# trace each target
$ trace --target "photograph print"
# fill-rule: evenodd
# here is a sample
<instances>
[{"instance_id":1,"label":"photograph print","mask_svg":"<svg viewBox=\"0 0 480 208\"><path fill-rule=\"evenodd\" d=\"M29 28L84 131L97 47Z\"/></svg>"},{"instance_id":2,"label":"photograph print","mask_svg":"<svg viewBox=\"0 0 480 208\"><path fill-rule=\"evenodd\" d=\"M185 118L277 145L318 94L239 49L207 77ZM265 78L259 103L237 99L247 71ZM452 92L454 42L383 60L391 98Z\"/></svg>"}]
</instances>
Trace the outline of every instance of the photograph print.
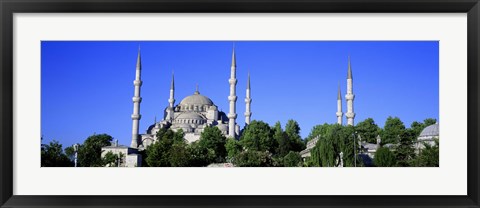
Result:
<instances>
[{"instance_id":1,"label":"photograph print","mask_svg":"<svg viewBox=\"0 0 480 208\"><path fill-rule=\"evenodd\" d=\"M243 167L363 167L439 167L439 41L251 41L234 40L230 41L41 41L41 167L214 167L218 168Z\"/></svg>"}]
</instances>

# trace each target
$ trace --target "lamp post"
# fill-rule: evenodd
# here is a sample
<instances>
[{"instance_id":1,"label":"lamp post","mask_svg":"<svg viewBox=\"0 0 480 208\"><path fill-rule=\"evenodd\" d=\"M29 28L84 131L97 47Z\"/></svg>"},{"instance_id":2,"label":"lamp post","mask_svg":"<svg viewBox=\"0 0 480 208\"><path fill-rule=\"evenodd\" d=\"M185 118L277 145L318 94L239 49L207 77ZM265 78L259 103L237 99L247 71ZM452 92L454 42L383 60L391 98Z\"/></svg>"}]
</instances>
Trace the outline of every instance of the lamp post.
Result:
<instances>
[{"instance_id":1,"label":"lamp post","mask_svg":"<svg viewBox=\"0 0 480 208\"><path fill-rule=\"evenodd\" d=\"M75 163L74 167L77 167L78 150L79 145L80 144L76 143L73 145L74 151L74 165Z\"/></svg>"}]
</instances>

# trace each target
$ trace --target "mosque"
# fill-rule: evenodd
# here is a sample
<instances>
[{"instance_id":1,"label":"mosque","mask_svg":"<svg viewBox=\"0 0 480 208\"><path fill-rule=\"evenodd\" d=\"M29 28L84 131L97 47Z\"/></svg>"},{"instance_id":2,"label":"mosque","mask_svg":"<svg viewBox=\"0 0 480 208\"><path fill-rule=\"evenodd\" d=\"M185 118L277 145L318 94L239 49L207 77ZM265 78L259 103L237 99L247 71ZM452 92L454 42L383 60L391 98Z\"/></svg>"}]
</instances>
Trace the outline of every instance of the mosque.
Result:
<instances>
[{"instance_id":1,"label":"mosque","mask_svg":"<svg viewBox=\"0 0 480 208\"><path fill-rule=\"evenodd\" d=\"M196 91L191 95L184 98L179 104L175 105L175 85L173 73L170 88L170 96L168 100L168 105L164 111L164 119L149 126L145 134L139 134L139 122L141 118L140 110L142 81L141 74L142 67L140 50L138 51L135 80L133 81L134 87L133 105L132 124L132 134L130 147L120 145L116 142L109 146L102 148L102 157L108 152L112 152L116 154L122 153L125 157L124 163L120 166L133 167L141 166L141 156L138 152L144 150L156 140L156 133L163 128L169 128L175 131L182 129L185 134L184 138L188 144L200 140L200 135L206 127L213 126L217 126L227 138L238 139L240 132L240 127L237 123L236 103L237 99L236 90L237 81L236 76L236 61L235 48L233 48L232 55L232 60L230 70L230 77L228 81L230 88L230 93L228 97L229 105L229 110L228 114L219 110L212 100L200 93L197 86ZM250 75L248 75L245 100L246 110L244 114L246 126L250 123L250 119L252 114L250 106L252 100L250 96Z\"/></svg>"},{"instance_id":2,"label":"mosque","mask_svg":"<svg viewBox=\"0 0 480 208\"><path fill-rule=\"evenodd\" d=\"M170 88L170 95L168 101L168 105L164 111L164 119L149 126L145 134L139 134L139 122L141 118L140 109L140 104L142 100L141 93L142 82L141 77L142 66L140 48L137 57L135 79L133 82L134 88L132 121L132 134L130 146L119 145L116 141L110 146L102 147L102 157L109 152L116 154L122 153L125 157L119 166L130 167L136 167L141 166L142 157L139 152L144 150L156 140L156 133L163 128L169 128L175 131L182 129L185 134L184 138L188 144L200 140L200 135L206 127L215 126L228 138L234 139L238 139L240 132L240 127L237 123L236 100L237 102L236 87L237 82L236 75L236 61L235 48L232 49L232 58L230 70L230 77L228 81L230 89L230 93L228 97L229 106L229 110L228 114L219 110L212 100L200 93L197 86L196 91L191 95L184 98L179 104L175 105L175 83L173 73ZM349 57L348 61L347 84L347 92L345 96L347 104L347 111L345 115L347 119L347 125L354 125L354 121L355 115L353 105L354 98L353 89L353 78ZM246 90L245 101L246 108L244 113L246 126L250 123L251 113L250 75L248 75ZM337 101L337 123L342 125L343 118L341 93L339 85Z\"/></svg>"}]
</instances>

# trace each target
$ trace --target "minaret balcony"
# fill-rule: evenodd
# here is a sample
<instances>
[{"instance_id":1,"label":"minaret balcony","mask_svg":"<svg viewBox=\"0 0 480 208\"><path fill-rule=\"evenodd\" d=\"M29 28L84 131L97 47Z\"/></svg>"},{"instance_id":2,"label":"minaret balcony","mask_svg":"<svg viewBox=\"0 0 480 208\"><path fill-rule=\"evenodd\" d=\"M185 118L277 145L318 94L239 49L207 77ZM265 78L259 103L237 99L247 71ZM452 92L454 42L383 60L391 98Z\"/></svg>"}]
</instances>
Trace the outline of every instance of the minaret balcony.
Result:
<instances>
[{"instance_id":1,"label":"minaret balcony","mask_svg":"<svg viewBox=\"0 0 480 208\"><path fill-rule=\"evenodd\" d=\"M348 112L345 114L347 118L354 118L355 117L355 113L351 112Z\"/></svg>"},{"instance_id":2,"label":"minaret balcony","mask_svg":"<svg viewBox=\"0 0 480 208\"><path fill-rule=\"evenodd\" d=\"M134 85L135 86L141 86L143 82L140 80L135 80L133 81Z\"/></svg>"},{"instance_id":3,"label":"minaret balcony","mask_svg":"<svg viewBox=\"0 0 480 208\"><path fill-rule=\"evenodd\" d=\"M343 113L341 112L336 112L336 116L338 117L342 117L343 115Z\"/></svg>"},{"instance_id":4,"label":"minaret balcony","mask_svg":"<svg viewBox=\"0 0 480 208\"><path fill-rule=\"evenodd\" d=\"M228 100L231 101L235 102L237 100L237 96L228 96Z\"/></svg>"},{"instance_id":5,"label":"minaret balcony","mask_svg":"<svg viewBox=\"0 0 480 208\"><path fill-rule=\"evenodd\" d=\"M142 98L140 97L132 97L132 101L135 102L136 102L140 103L142 100Z\"/></svg>"},{"instance_id":6,"label":"minaret balcony","mask_svg":"<svg viewBox=\"0 0 480 208\"><path fill-rule=\"evenodd\" d=\"M140 120L141 119L141 115L139 114L132 114L131 117L133 120Z\"/></svg>"},{"instance_id":7,"label":"minaret balcony","mask_svg":"<svg viewBox=\"0 0 480 208\"><path fill-rule=\"evenodd\" d=\"M233 78L229 79L230 86L231 85L236 85L237 83L237 79Z\"/></svg>"},{"instance_id":8,"label":"minaret balcony","mask_svg":"<svg viewBox=\"0 0 480 208\"><path fill-rule=\"evenodd\" d=\"M355 96L354 94L346 94L345 96L346 100L354 100Z\"/></svg>"}]
</instances>

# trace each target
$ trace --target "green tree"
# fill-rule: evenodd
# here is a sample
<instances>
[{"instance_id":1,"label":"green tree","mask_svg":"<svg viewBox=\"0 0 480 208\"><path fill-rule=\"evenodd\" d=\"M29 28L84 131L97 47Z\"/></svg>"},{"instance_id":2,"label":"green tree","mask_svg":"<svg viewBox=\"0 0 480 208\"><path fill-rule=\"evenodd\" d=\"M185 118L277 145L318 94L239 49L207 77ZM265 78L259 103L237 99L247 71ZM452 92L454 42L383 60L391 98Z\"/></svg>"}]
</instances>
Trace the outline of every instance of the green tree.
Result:
<instances>
[{"instance_id":1,"label":"green tree","mask_svg":"<svg viewBox=\"0 0 480 208\"><path fill-rule=\"evenodd\" d=\"M209 149L213 151L216 157L215 156L215 161L210 161L213 162L219 163L221 162L225 162L225 158L227 154L226 147L225 148L226 142L226 138L219 129L215 126L216 127L206 127L201 134L199 142L199 145L203 147L204 148Z\"/></svg>"},{"instance_id":2,"label":"green tree","mask_svg":"<svg viewBox=\"0 0 480 208\"><path fill-rule=\"evenodd\" d=\"M199 141L198 141L191 143L188 147L190 154L190 166L197 167L203 167L208 165L214 162L216 158L217 158L213 149L206 148L204 145L200 145Z\"/></svg>"},{"instance_id":3,"label":"green tree","mask_svg":"<svg viewBox=\"0 0 480 208\"><path fill-rule=\"evenodd\" d=\"M415 135L415 133L410 129L408 130L403 132L399 137L399 144L395 152L397 164L395 165L401 167L406 167L411 166L412 163L415 156L415 154L413 144L413 139Z\"/></svg>"},{"instance_id":4,"label":"green tree","mask_svg":"<svg viewBox=\"0 0 480 208\"><path fill-rule=\"evenodd\" d=\"M63 151L62 146L58 141L54 140L49 143L50 144L45 144L41 146L41 166L44 167L72 167L73 163L67 156Z\"/></svg>"},{"instance_id":5,"label":"green tree","mask_svg":"<svg viewBox=\"0 0 480 208\"><path fill-rule=\"evenodd\" d=\"M321 125L317 125L313 127L310 133L307 137L305 143L313 139L318 136L320 136L325 137L328 131L333 125L325 123Z\"/></svg>"},{"instance_id":6,"label":"green tree","mask_svg":"<svg viewBox=\"0 0 480 208\"><path fill-rule=\"evenodd\" d=\"M101 157L101 148L110 145L112 140L111 136L107 134L95 134L90 136L85 140L83 144L79 146L78 153L78 165L82 167L99 167L104 166L103 161Z\"/></svg>"},{"instance_id":7,"label":"green tree","mask_svg":"<svg viewBox=\"0 0 480 208\"><path fill-rule=\"evenodd\" d=\"M420 167L439 167L439 142L437 138L435 141L435 145L430 145L426 143L424 143L425 148L421 150L416 160L415 166Z\"/></svg>"},{"instance_id":8,"label":"green tree","mask_svg":"<svg viewBox=\"0 0 480 208\"><path fill-rule=\"evenodd\" d=\"M242 147L238 141L239 140L231 139L227 139L225 146L227 153L227 161L229 162L233 162L238 154L242 151Z\"/></svg>"},{"instance_id":9,"label":"green tree","mask_svg":"<svg viewBox=\"0 0 480 208\"><path fill-rule=\"evenodd\" d=\"M357 134L361 136L362 140L363 140L370 143L376 143L376 138L378 134L379 136L380 130L380 129L377 124L376 124L372 118L368 118L363 121L362 121L355 125L355 129L357 132Z\"/></svg>"},{"instance_id":10,"label":"green tree","mask_svg":"<svg viewBox=\"0 0 480 208\"><path fill-rule=\"evenodd\" d=\"M170 151L172 146L174 142L174 137L175 133L170 129L161 128L156 134L157 140L146 148L146 156L145 160L148 166L153 167L171 167L170 158Z\"/></svg>"},{"instance_id":11,"label":"green tree","mask_svg":"<svg viewBox=\"0 0 480 208\"><path fill-rule=\"evenodd\" d=\"M375 154L374 161L375 166L380 167L392 167L396 165L396 161L395 154L385 147L378 148Z\"/></svg>"},{"instance_id":12,"label":"green tree","mask_svg":"<svg viewBox=\"0 0 480 208\"><path fill-rule=\"evenodd\" d=\"M297 121L290 119L287 123L285 127L285 132L288 136L290 142L291 150L298 152L304 149L305 149L305 144L302 140L300 134L300 127Z\"/></svg>"},{"instance_id":13,"label":"green tree","mask_svg":"<svg viewBox=\"0 0 480 208\"><path fill-rule=\"evenodd\" d=\"M241 137L240 138L240 142L245 149L255 151L261 151L261 152L265 151L274 152L277 147L276 142L273 138L273 132L268 124L262 121L253 120L250 124L246 126Z\"/></svg>"},{"instance_id":14,"label":"green tree","mask_svg":"<svg viewBox=\"0 0 480 208\"><path fill-rule=\"evenodd\" d=\"M248 151L241 152L237 157L234 164L239 167L268 167L273 166L273 161L271 155L272 154L267 151L246 150Z\"/></svg>"},{"instance_id":15,"label":"green tree","mask_svg":"<svg viewBox=\"0 0 480 208\"><path fill-rule=\"evenodd\" d=\"M393 117L389 116L386 121L382 133L382 144L395 143L395 144L399 142L400 140L401 135L405 133L405 127L402 121L397 117Z\"/></svg>"},{"instance_id":16,"label":"green tree","mask_svg":"<svg viewBox=\"0 0 480 208\"><path fill-rule=\"evenodd\" d=\"M285 167L302 167L303 165L303 161L299 153L297 152L290 151L283 159L283 163Z\"/></svg>"},{"instance_id":17,"label":"green tree","mask_svg":"<svg viewBox=\"0 0 480 208\"><path fill-rule=\"evenodd\" d=\"M102 159L103 161L103 166L114 167L118 167L119 163L124 163L125 161L125 156L124 154L120 152L119 154L115 154L112 152L107 152Z\"/></svg>"},{"instance_id":18,"label":"green tree","mask_svg":"<svg viewBox=\"0 0 480 208\"><path fill-rule=\"evenodd\" d=\"M170 166L175 167L186 167L190 166L191 159L191 155L189 149L188 150L188 145L183 139L180 141L174 141L170 149L169 154L169 160Z\"/></svg>"}]
</instances>

